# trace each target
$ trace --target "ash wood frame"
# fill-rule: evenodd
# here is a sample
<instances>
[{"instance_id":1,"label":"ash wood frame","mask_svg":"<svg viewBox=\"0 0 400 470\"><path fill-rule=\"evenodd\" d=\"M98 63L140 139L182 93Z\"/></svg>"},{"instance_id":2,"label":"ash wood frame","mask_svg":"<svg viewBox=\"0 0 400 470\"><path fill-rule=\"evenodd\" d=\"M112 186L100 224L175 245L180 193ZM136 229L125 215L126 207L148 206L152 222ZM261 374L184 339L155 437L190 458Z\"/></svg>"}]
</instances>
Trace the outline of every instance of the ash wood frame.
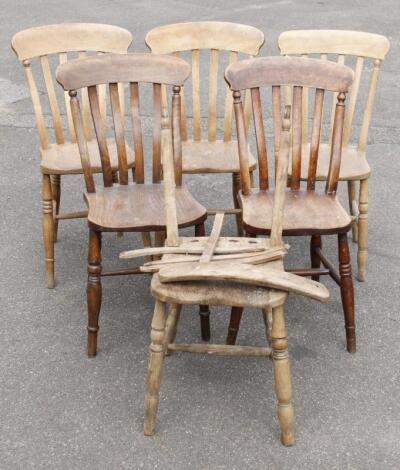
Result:
<instances>
[{"instance_id":1,"label":"ash wood frame","mask_svg":"<svg viewBox=\"0 0 400 470\"><path fill-rule=\"evenodd\" d=\"M305 58L311 54L318 54L322 60L328 60L328 54L337 56L338 63L345 64L347 56L356 56L355 76L350 95L349 104L344 124L343 147L343 153L350 152L354 159L366 159L367 142L380 70L383 61L390 48L390 44L387 38L377 34L355 31L331 30L295 30L281 33L278 40L279 47L282 55L301 55ZM358 251L357 256L358 272L357 277L359 281L365 281L368 249L368 183L370 172L365 173L360 170L350 177L345 174L339 176L339 180L347 181L350 212L353 218L352 227L352 237L357 246ZM369 73L369 85L363 113L361 128L357 145L350 143L354 113L360 101L359 96L359 88L362 75ZM307 137L307 120L308 116L306 105L303 105L303 138ZM369 59L373 63L370 73L365 65ZM327 175L320 175L318 179L325 180ZM333 125L333 114L334 110L332 105L332 119L331 128ZM308 96L303 94L305 104ZM357 183L359 187L359 194L357 198Z\"/></svg>"},{"instance_id":2,"label":"ash wood frame","mask_svg":"<svg viewBox=\"0 0 400 470\"><path fill-rule=\"evenodd\" d=\"M75 61L59 66L56 76L57 80L70 95L72 116L81 158L86 187L85 197L89 211L88 216L89 236L87 293L88 315L88 334L87 351L89 358L96 355L102 292L101 277L108 276L143 273L138 267L103 272L101 264L101 240L103 232L141 232L145 234L156 231L158 244L164 244L165 232L168 215L164 218L164 204L159 205L158 195L163 193L162 177L165 146L163 129L168 111L162 106L161 95L161 85L173 86L174 93L172 111L172 124L174 135L173 148L174 168L172 177L176 179L181 202L180 211L175 220L180 227L195 226L202 226L207 216L206 209L196 202L182 185L180 161L180 126L177 99L180 89L190 72L189 65L180 58L137 53L122 55L105 55L88 59L84 61ZM145 184L144 165L144 154L139 103L139 86L146 83L152 86L153 98L153 172L151 184ZM103 189L94 182L84 131L84 116L81 110L77 91L86 86L88 90L89 103L102 163ZM99 90L101 86L109 86L114 131L118 152L118 182L116 182L111 171L105 124L101 117L99 102ZM124 135L126 128L118 90L121 83L129 83L130 93L130 105L136 164L133 183L129 183L126 142ZM136 209L136 216L128 223L125 218L126 212L118 213L118 209L136 192L140 195ZM109 201L115 196L117 203L110 223L110 212L113 212L111 205L104 212L102 204L98 215L95 208L99 197ZM144 204L146 193L151 195ZM146 218L144 222L139 220L141 215ZM128 206L130 212L136 208Z\"/></svg>"},{"instance_id":3,"label":"ash wood frame","mask_svg":"<svg viewBox=\"0 0 400 470\"><path fill-rule=\"evenodd\" d=\"M250 174L246 158L241 161L241 188L240 199L243 209L244 228L249 236L271 233L268 228L249 224L247 219L251 210L255 215L263 209L257 199L251 199L246 204L246 198L259 195L263 197L269 190L266 139L262 115L262 107L259 90L260 84L272 87L273 117L275 134L274 146L279 148L279 137L276 132L281 113L281 93L280 86L293 86L292 108L292 174L290 180L290 190L295 192L299 201L301 194L316 194L316 171L318 160L324 98L325 90L332 91L337 94L334 117L329 173L326 182L325 195L335 199L340 169L345 106L345 96L353 80L353 72L345 66L313 59L301 58L269 57L256 59L235 64L227 68L225 77L236 95L235 106L235 114L238 131L238 145L243 148L247 140L243 125L244 121L239 104L240 90L250 88L253 101L253 117L255 125L258 153L261 158L259 162L260 189L251 190ZM340 287L345 321L347 351L356 352L356 344L354 310L354 296L347 233L350 229L351 219L344 220L343 225L335 222L324 229L309 229L306 221L303 227L290 228L291 220L285 220L283 235L311 236L311 269L295 269L290 271L303 276L310 276L315 280L319 280L319 276L329 274ZM306 191L300 188L303 122L303 90L305 88L316 88L313 125L310 150L310 160ZM339 273L333 265L323 254L321 248L321 237L325 234L338 234ZM232 311L226 344L235 344L243 309L238 308ZM304 206L302 216L306 219L308 208ZM319 269L322 262L324 269ZM298 210L303 208L298 204Z\"/></svg>"},{"instance_id":4,"label":"ash wood frame","mask_svg":"<svg viewBox=\"0 0 400 470\"><path fill-rule=\"evenodd\" d=\"M64 130L60 109L54 86L54 77L50 67L49 56L58 55L60 64L68 62L68 53L78 53L80 58L84 59L88 52L125 54L132 42L132 36L130 32L122 28L110 25L87 23L64 23L31 28L19 32L14 35L11 42L11 46L24 67L24 73L31 96L39 139L41 158L44 151L68 143L68 137ZM87 211L78 211L67 213L59 213L61 193L61 177L72 173L60 171L54 174L42 168L42 189L43 237L45 256L45 263L48 288L54 288L54 245L57 240L59 220L63 220L87 217ZM42 105L37 83L31 65L36 59L40 64L46 92L49 103L55 137L55 143L51 143L42 109ZM77 142L67 93L64 94L70 144ZM90 114L85 90L83 89L85 122L85 136L89 141L93 137L88 122ZM105 100L101 102L101 112L105 116ZM74 174L83 172L79 167L74 169Z\"/></svg>"}]
</instances>

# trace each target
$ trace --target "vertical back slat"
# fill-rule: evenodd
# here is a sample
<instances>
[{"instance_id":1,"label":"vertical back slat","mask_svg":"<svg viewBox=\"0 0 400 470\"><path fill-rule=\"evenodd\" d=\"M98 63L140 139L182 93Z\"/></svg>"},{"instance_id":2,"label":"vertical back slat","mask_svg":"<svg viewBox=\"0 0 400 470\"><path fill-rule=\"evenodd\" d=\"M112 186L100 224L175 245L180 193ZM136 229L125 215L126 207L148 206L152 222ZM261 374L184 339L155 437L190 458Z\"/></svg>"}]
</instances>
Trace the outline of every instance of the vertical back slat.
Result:
<instances>
[{"instance_id":1,"label":"vertical back slat","mask_svg":"<svg viewBox=\"0 0 400 470\"><path fill-rule=\"evenodd\" d=\"M181 86L180 94L181 108L181 128L180 126L181 140L186 142L187 138L187 123L186 106L184 86ZM173 54L177 57L180 57L180 52L179 53L178 51Z\"/></svg>"},{"instance_id":2,"label":"vertical back slat","mask_svg":"<svg viewBox=\"0 0 400 470\"><path fill-rule=\"evenodd\" d=\"M209 92L208 115L208 140L212 142L216 141L217 121L217 100L218 78L218 50L212 48L210 51L209 82Z\"/></svg>"},{"instance_id":3,"label":"vertical back slat","mask_svg":"<svg viewBox=\"0 0 400 470\"><path fill-rule=\"evenodd\" d=\"M244 106L244 120L246 136L248 135L248 133L250 125L250 120L252 112L252 104L251 93L249 89L245 91Z\"/></svg>"},{"instance_id":4,"label":"vertical back slat","mask_svg":"<svg viewBox=\"0 0 400 470\"><path fill-rule=\"evenodd\" d=\"M82 88L81 92L82 106L82 116L85 136L87 140L91 140L92 138L91 120L90 115L90 109L89 105L88 92L86 88ZM83 50L78 53L78 59L86 59L86 54Z\"/></svg>"},{"instance_id":5,"label":"vertical back slat","mask_svg":"<svg viewBox=\"0 0 400 470\"><path fill-rule=\"evenodd\" d=\"M324 89L316 89L315 96L313 118L313 122L311 139L310 146L310 154L308 171L307 186L307 190L314 190L315 188L316 173L318 160L318 156L320 140L321 128L323 115Z\"/></svg>"},{"instance_id":6,"label":"vertical back slat","mask_svg":"<svg viewBox=\"0 0 400 470\"><path fill-rule=\"evenodd\" d=\"M242 102L241 97L241 93L238 91L233 92L234 104L236 127L238 139L239 160L240 168L240 172L241 190L243 194L248 194L251 190L251 183L249 170L248 157L248 149L246 132L245 127L244 115Z\"/></svg>"},{"instance_id":7,"label":"vertical back slat","mask_svg":"<svg viewBox=\"0 0 400 470\"><path fill-rule=\"evenodd\" d=\"M102 85L98 85L98 93L99 101L100 113L105 124L106 126L107 120L107 115L106 94L106 86L107 85L103 84ZM99 52L99 55L103 55L105 53Z\"/></svg>"},{"instance_id":8,"label":"vertical back slat","mask_svg":"<svg viewBox=\"0 0 400 470\"><path fill-rule=\"evenodd\" d=\"M175 172L175 183L178 187L182 185L182 148L180 134L180 115L181 111L180 94L180 87L176 86L173 87L172 110L172 127L173 149L173 157Z\"/></svg>"},{"instance_id":9,"label":"vertical back slat","mask_svg":"<svg viewBox=\"0 0 400 470\"><path fill-rule=\"evenodd\" d=\"M32 72L31 65L29 60L23 61L24 71L26 79L31 96L35 118L39 136L40 143L41 149L49 149L49 142L46 127L44 120L40 98L37 89L36 83Z\"/></svg>"},{"instance_id":10,"label":"vertical back slat","mask_svg":"<svg viewBox=\"0 0 400 470\"><path fill-rule=\"evenodd\" d=\"M123 129L125 128L125 84L123 83L118 83L118 90L119 102L121 113L121 117Z\"/></svg>"},{"instance_id":11,"label":"vertical back slat","mask_svg":"<svg viewBox=\"0 0 400 470\"><path fill-rule=\"evenodd\" d=\"M349 103L347 107L346 115L345 119L343 139L343 144L345 147L348 143L350 138L351 132L352 123L356 105L358 94L361 77L363 68L364 61L364 57L357 57L354 80L351 87L351 91Z\"/></svg>"},{"instance_id":12,"label":"vertical back slat","mask_svg":"<svg viewBox=\"0 0 400 470\"><path fill-rule=\"evenodd\" d=\"M138 83L130 83L130 100L132 123L133 138L135 159L135 182L140 184L144 183L144 158L143 153L142 130L140 114L140 110L139 91Z\"/></svg>"},{"instance_id":13,"label":"vertical back slat","mask_svg":"<svg viewBox=\"0 0 400 470\"><path fill-rule=\"evenodd\" d=\"M292 166L291 185L291 189L296 190L300 189L301 167L302 136L302 87L298 86L294 86L293 88L292 131Z\"/></svg>"},{"instance_id":14,"label":"vertical back slat","mask_svg":"<svg viewBox=\"0 0 400 470\"><path fill-rule=\"evenodd\" d=\"M381 60L375 60L371 76L367 98L360 133L358 147L358 151L364 152L366 148L369 128L371 120L374 102L380 70Z\"/></svg>"},{"instance_id":15,"label":"vertical back slat","mask_svg":"<svg viewBox=\"0 0 400 470\"><path fill-rule=\"evenodd\" d=\"M224 121L224 134L223 138L224 142L230 141L232 136L232 120L233 104L232 93L228 85L226 92L225 102ZM230 51L229 56L229 64L236 62L238 58L238 53L234 51Z\"/></svg>"},{"instance_id":16,"label":"vertical back slat","mask_svg":"<svg viewBox=\"0 0 400 470\"><path fill-rule=\"evenodd\" d=\"M159 183L162 178L161 153L161 138L160 134L161 130L161 115L162 111L161 96L161 84L153 84L153 107L154 111L153 118L153 183Z\"/></svg>"},{"instance_id":17,"label":"vertical back slat","mask_svg":"<svg viewBox=\"0 0 400 470\"><path fill-rule=\"evenodd\" d=\"M264 190L268 189L268 161L265 137L265 133L263 121L263 117L261 101L260 90L259 88L252 88L251 91L253 114L254 123L256 138L258 156L259 168L259 181L260 189Z\"/></svg>"},{"instance_id":18,"label":"vertical back slat","mask_svg":"<svg viewBox=\"0 0 400 470\"><path fill-rule=\"evenodd\" d=\"M118 157L119 177L119 183L122 185L128 185L128 177L127 156L124 133L124 116L122 112L120 101L120 95L118 83L110 83L109 87L111 108L113 120L115 137Z\"/></svg>"},{"instance_id":19,"label":"vertical back slat","mask_svg":"<svg viewBox=\"0 0 400 470\"><path fill-rule=\"evenodd\" d=\"M274 161L275 175L276 175L278 159L280 143L281 131L281 121L282 123L281 115L282 117L281 108L281 86L272 86L272 118L273 122L274 144L274 157L275 163Z\"/></svg>"},{"instance_id":20,"label":"vertical back slat","mask_svg":"<svg viewBox=\"0 0 400 470\"><path fill-rule=\"evenodd\" d=\"M91 169L90 160L88 151L86 138L84 134L84 129L82 116L78 99L77 98L77 93L74 89L68 93L71 97L70 104L71 108L71 112L76 133L77 143L78 144L81 161L87 191L91 193L95 192L95 185Z\"/></svg>"},{"instance_id":21,"label":"vertical back slat","mask_svg":"<svg viewBox=\"0 0 400 470\"><path fill-rule=\"evenodd\" d=\"M309 90L307 87L303 87L302 104L302 144L304 145L308 143L308 111L309 103ZM303 54L302 57L304 58L308 58L308 54Z\"/></svg>"},{"instance_id":22,"label":"vertical back slat","mask_svg":"<svg viewBox=\"0 0 400 470\"><path fill-rule=\"evenodd\" d=\"M113 179L111 166L107 143L105 123L101 115L98 92L96 86L92 86L88 88L88 95L92 117L98 144L103 176L104 186L110 188L113 184Z\"/></svg>"},{"instance_id":23,"label":"vertical back slat","mask_svg":"<svg viewBox=\"0 0 400 470\"><path fill-rule=\"evenodd\" d=\"M200 100L200 51L197 49L192 51L192 98L193 120L193 141L201 141L201 123Z\"/></svg>"},{"instance_id":24,"label":"vertical back slat","mask_svg":"<svg viewBox=\"0 0 400 470\"><path fill-rule=\"evenodd\" d=\"M332 102L331 115L330 130L330 134L329 141L331 144L332 140L333 127L334 125L337 99L338 93L333 93ZM337 63L341 65L345 65L345 56L341 54L339 54L337 59Z\"/></svg>"},{"instance_id":25,"label":"vertical back slat","mask_svg":"<svg viewBox=\"0 0 400 470\"><path fill-rule=\"evenodd\" d=\"M64 138L61 117L54 86L52 75L48 58L46 55L40 57L41 66L48 99L52 116L53 126L55 135L56 143L59 144L64 144Z\"/></svg>"},{"instance_id":26,"label":"vertical back slat","mask_svg":"<svg viewBox=\"0 0 400 470\"><path fill-rule=\"evenodd\" d=\"M64 91L64 95L66 112L69 131L70 137L70 139L72 143L76 142L76 138L74 126L73 124L69 97L68 92ZM62 64L67 62L68 58L67 53L60 53L59 56L59 63Z\"/></svg>"},{"instance_id":27,"label":"vertical back slat","mask_svg":"<svg viewBox=\"0 0 400 470\"><path fill-rule=\"evenodd\" d=\"M342 141L344 120L345 106L344 104L345 100L345 93L339 93L337 97L337 103L335 109L334 123L332 135L332 140L330 162L325 192L328 194L332 194L336 193L340 170L342 147Z\"/></svg>"}]
</instances>

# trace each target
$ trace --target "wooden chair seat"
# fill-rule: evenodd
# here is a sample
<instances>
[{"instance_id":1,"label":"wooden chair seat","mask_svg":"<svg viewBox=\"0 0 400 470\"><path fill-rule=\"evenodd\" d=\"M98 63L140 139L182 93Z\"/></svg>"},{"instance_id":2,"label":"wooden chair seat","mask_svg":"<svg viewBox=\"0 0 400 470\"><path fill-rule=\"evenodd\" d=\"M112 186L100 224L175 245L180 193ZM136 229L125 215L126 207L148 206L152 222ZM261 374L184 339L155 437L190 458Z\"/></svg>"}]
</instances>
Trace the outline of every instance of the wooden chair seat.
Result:
<instances>
[{"instance_id":1,"label":"wooden chair seat","mask_svg":"<svg viewBox=\"0 0 400 470\"><path fill-rule=\"evenodd\" d=\"M234 282L221 281L216 283L214 280L210 281L203 281L162 283L157 272L153 276L151 284L151 291L153 296L163 302L170 304L196 304L220 305L258 308L262 309L268 306L282 305L285 301L287 296L286 292ZM180 239L180 247L188 247L196 242L200 247L208 238L202 239L198 237L186 237ZM264 245L270 240L249 238L232 239L232 243L235 242L245 245L246 243ZM267 269L283 269L282 260L272 261L264 266ZM183 258L187 255L167 254L162 256L162 260L166 260L170 258ZM219 240L224 241L223 237Z\"/></svg>"},{"instance_id":2,"label":"wooden chair seat","mask_svg":"<svg viewBox=\"0 0 400 470\"><path fill-rule=\"evenodd\" d=\"M82 168L81 160L77 143L73 143L69 142L64 144L53 144L47 149L41 149L41 169L43 174L82 174ZM97 141L91 140L87 142L92 171L98 173L102 172L101 163ZM113 138L107 139L111 166L114 171L118 170L118 159L116 143ZM125 144L127 149L127 160L128 168L132 168L135 164L134 159L134 153L126 142Z\"/></svg>"},{"instance_id":3,"label":"wooden chair seat","mask_svg":"<svg viewBox=\"0 0 400 470\"><path fill-rule=\"evenodd\" d=\"M356 147L351 147L349 146L342 149L342 154L339 178L339 180L360 180L368 178L371 172L370 167L368 163L364 152L359 152ZM330 146L327 144L320 144L316 175L316 180L325 181L328 177L330 158ZM308 174L310 150L310 144L305 144L302 149L301 176L301 180L307 180ZM291 160L289 166L289 175L291 175Z\"/></svg>"},{"instance_id":4,"label":"wooden chair seat","mask_svg":"<svg viewBox=\"0 0 400 470\"><path fill-rule=\"evenodd\" d=\"M232 141L226 142L219 140L213 142L207 141L182 141L182 169L183 173L237 173L240 171L239 162L239 158L237 141ZM254 170L257 165L256 160L249 150L248 154L250 170Z\"/></svg>"},{"instance_id":5,"label":"wooden chair seat","mask_svg":"<svg viewBox=\"0 0 400 470\"><path fill-rule=\"evenodd\" d=\"M303 190L290 190L286 192L285 207L283 218L283 235L296 235L331 234L348 231L352 220L334 195L330 195ZM245 228L249 233L264 234L270 234L272 222L272 213L274 197L274 191L265 191L253 188L248 195L239 194L243 213L243 223Z\"/></svg>"},{"instance_id":6,"label":"wooden chair seat","mask_svg":"<svg viewBox=\"0 0 400 470\"><path fill-rule=\"evenodd\" d=\"M85 192L84 196L88 206L88 222L91 227L105 231L164 231L166 225L164 208L165 202L163 184L130 184L103 188L98 187L95 193ZM176 189L178 220L179 227L191 226L202 222L207 218L206 209L196 201L184 187Z\"/></svg>"}]
</instances>

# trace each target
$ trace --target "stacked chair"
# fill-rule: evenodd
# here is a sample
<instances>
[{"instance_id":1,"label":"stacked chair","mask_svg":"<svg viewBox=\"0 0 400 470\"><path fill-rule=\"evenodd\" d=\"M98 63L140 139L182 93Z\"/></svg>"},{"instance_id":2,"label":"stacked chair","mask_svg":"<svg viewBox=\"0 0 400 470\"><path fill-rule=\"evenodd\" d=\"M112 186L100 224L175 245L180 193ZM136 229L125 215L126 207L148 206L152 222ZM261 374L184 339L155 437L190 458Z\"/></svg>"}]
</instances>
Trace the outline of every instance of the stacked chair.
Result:
<instances>
[{"instance_id":1,"label":"stacked chair","mask_svg":"<svg viewBox=\"0 0 400 470\"><path fill-rule=\"evenodd\" d=\"M380 64L389 49L387 39L378 35L338 31L292 31L281 34L279 44L283 57L256 57L265 39L259 30L243 25L219 22L197 22L164 26L150 31L145 38L152 53L126 53L132 39L129 32L114 26L75 23L34 28L15 34L11 44L24 68L32 99L39 134L43 185L43 231L48 287L54 287L54 247L59 219L87 217L89 233L87 297L88 311L88 356L96 356L102 276L143 273L152 273L150 290L155 300L146 391L144 433L154 435L164 359L175 351L223 355L271 357L273 366L282 444L289 446L294 443L294 418L284 305L290 292L326 303L330 292L319 281L321 275L330 275L340 287L346 328L347 351L356 352L354 297L347 232L353 228L353 239L358 242L359 280L365 280L367 241L367 185L370 170L364 154ZM182 306L200 305L202 340L210 339L209 305L227 305L232 311L226 344L175 343ZM190 173L231 173L234 209L204 208L185 187L183 175ZM121 259L145 259L141 266L105 272L101 265L101 241L103 232L142 232L144 248L122 253ZM84 176L87 211L60 214L60 174L79 174ZM247 306L261 310L267 343L266 347L235 345L242 313ZM288 249L281 238L286 235L310 236L311 268L285 270L283 261ZM357 149L350 144L350 135L365 58L372 58L374 63ZM56 140L51 145L30 61L36 57L40 62ZM219 50L230 53L224 76L228 87L224 102L223 137L218 139L217 101ZM209 50L207 138L202 138L200 50ZM142 128L143 111L139 97L146 91L152 95L152 153L146 150ZM70 140L66 141L54 80L48 55L59 54L56 78L63 89ZM321 236L333 234L338 238L339 272L322 252ZM225 212L236 216L238 237L220 237ZM340 180L348 181L350 215L341 205L336 194ZM193 129L191 139L188 132L185 95L191 79ZM323 141L327 96L333 96L327 140ZM216 215L209 238L205 236L204 223L208 214ZM344 54L356 55L355 74L344 62ZM194 226L195 236L180 237L179 228ZM145 161L151 163L152 181L145 183ZM129 95L130 126L125 116L125 94ZM250 150L252 130L255 134L256 158ZM233 112L236 124L236 140L231 133ZM330 53L338 55L338 63L327 60ZM265 130L266 116L272 116L270 129ZM69 60L68 53L78 53L78 60ZM345 110L346 95L351 91L347 113ZM356 196L356 181L360 182L359 202ZM189 52L191 66L182 57ZM107 119L107 100L112 119ZM258 166L258 182L253 176ZM250 57L242 61L239 53Z\"/></svg>"}]
</instances>

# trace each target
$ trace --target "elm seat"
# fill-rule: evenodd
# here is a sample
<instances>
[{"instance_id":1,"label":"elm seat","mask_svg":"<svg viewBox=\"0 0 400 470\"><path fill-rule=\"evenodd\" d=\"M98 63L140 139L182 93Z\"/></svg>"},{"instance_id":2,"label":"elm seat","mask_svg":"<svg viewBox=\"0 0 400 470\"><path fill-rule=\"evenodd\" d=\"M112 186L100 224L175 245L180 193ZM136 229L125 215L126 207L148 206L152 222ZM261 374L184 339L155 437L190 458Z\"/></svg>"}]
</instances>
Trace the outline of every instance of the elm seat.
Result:
<instances>
[{"instance_id":1,"label":"elm seat","mask_svg":"<svg viewBox=\"0 0 400 470\"><path fill-rule=\"evenodd\" d=\"M60 144L53 144L47 149L41 149L41 170L43 174L82 174L82 168L81 160L77 143L69 143ZM101 163L97 140L90 140L87 143L92 171L98 173L102 172ZM109 153L111 166L114 171L118 170L118 160L116 144L114 138L108 138L107 142ZM127 153L127 160L128 168L132 168L135 166L134 153L127 143L125 142Z\"/></svg>"},{"instance_id":2,"label":"elm seat","mask_svg":"<svg viewBox=\"0 0 400 470\"><path fill-rule=\"evenodd\" d=\"M299 235L330 234L345 232L350 228L351 218L340 204L335 195L330 195L303 190L287 190L286 194L283 221L283 235ZM264 191L253 188L248 195L240 194L240 201L243 212L243 223L246 230L250 233L269 234L271 229L274 191Z\"/></svg>"},{"instance_id":3,"label":"elm seat","mask_svg":"<svg viewBox=\"0 0 400 470\"><path fill-rule=\"evenodd\" d=\"M240 170L239 161L238 146L237 141L232 141L226 142L219 140L212 142L207 141L195 142L191 140L182 142L182 169L183 173L238 173ZM250 170L254 170L257 165L256 160L249 150L248 154Z\"/></svg>"},{"instance_id":4,"label":"elm seat","mask_svg":"<svg viewBox=\"0 0 400 470\"><path fill-rule=\"evenodd\" d=\"M339 178L339 180L356 180L368 178L371 172L370 167L366 159L365 152L358 151L356 147L347 146L342 149L342 154ZM319 148L319 152L316 175L316 179L322 181L326 181L328 175L330 158L330 146L327 144L321 144ZM310 147L308 144L302 146L301 179L307 180L309 163ZM291 175L291 160L289 166L289 175Z\"/></svg>"},{"instance_id":5,"label":"elm seat","mask_svg":"<svg viewBox=\"0 0 400 470\"><path fill-rule=\"evenodd\" d=\"M164 207L165 203L164 188L163 184L129 184L103 188L98 186L95 193L84 192L84 197L88 207L88 223L93 228L99 228L103 231L144 231L148 230L155 231L165 230L166 224ZM206 209L193 198L185 187L177 187L176 192L178 224L181 228L204 222L207 216Z\"/></svg>"}]
</instances>

